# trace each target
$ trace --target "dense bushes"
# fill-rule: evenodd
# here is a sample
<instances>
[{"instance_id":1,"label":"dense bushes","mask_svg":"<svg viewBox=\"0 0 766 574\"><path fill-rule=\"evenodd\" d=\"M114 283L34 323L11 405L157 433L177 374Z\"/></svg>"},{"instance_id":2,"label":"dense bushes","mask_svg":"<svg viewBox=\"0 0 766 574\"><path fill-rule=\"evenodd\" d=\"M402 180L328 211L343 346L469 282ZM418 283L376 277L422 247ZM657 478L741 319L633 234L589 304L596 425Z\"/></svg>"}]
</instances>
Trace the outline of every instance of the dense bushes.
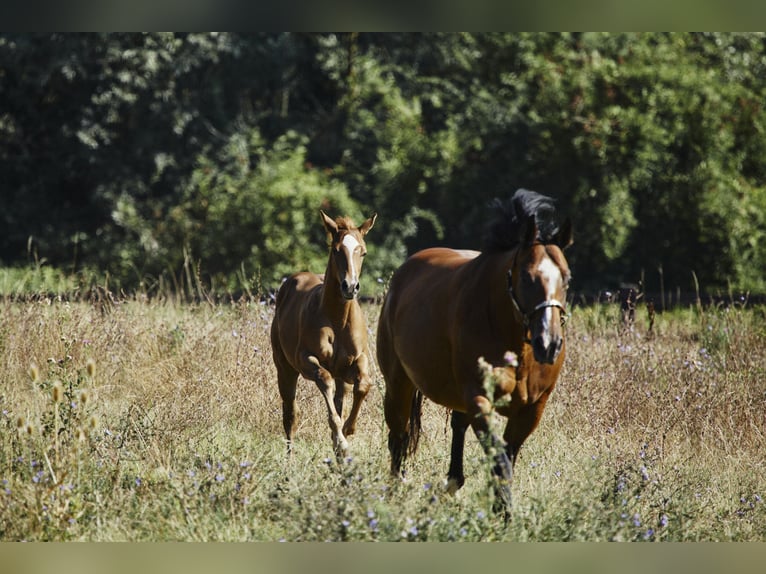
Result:
<instances>
[{"instance_id":1,"label":"dense bushes","mask_svg":"<svg viewBox=\"0 0 766 574\"><path fill-rule=\"evenodd\" d=\"M316 209L362 218L374 210L380 214L366 267L367 293L413 250L438 243L478 248L487 200L525 186L554 196L575 222L576 244L569 256L579 290L609 287L645 276L647 290L657 289L660 268L666 288L693 289L693 271L704 288L764 289L766 206L763 92L766 42L763 34L207 34L1 35L0 55L0 263L15 267L35 257L61 268L107 270L115 286L185 284L190 268L205 282L232 291L257 282L266 290L275 287L283 275L298 268L324 269L324 239Z\"/></svg>"}]
</instances>

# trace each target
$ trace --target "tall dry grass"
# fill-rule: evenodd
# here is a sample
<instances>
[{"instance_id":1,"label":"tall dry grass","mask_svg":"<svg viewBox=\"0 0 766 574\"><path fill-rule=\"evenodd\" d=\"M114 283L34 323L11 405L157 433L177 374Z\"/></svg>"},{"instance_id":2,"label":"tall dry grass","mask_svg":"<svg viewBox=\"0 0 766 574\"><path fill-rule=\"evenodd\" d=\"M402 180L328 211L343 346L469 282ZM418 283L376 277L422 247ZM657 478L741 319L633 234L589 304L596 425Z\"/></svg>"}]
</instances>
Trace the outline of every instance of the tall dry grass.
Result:
<instances>
[{"instance_id":1,"label":"tall dry grass","mask_svg":"<svg viewBox=\"0 0 766 574\"><path fill-rule=\"evenodd\" d=\"M324 406L313 384L302 382L298 390L302 410L292 459L286 458L279 400L268 335L273 308L252 299L217 305L125 300L110 306L45 299L31 302L0 301L1 388L0 393L0 539L9 540L765 540L766 452L765 309L721 308L691 309L658 315L652 330L639 311L635 325L624 326L617 306L576 307L567 328L567 355L564 370L538 430L528 440L515 467L513 517L508 525L491 513L490 468L473 436L466 444L466 485L454 498L443 493L450 443L448 412L426 402L421 448L409 464L406 483L390 480L382 404L384 386L379 370L351 442L352 458L339 466L334 460ZM366 306L373 350L378 305Z\"/></svg>"}]
</instances>

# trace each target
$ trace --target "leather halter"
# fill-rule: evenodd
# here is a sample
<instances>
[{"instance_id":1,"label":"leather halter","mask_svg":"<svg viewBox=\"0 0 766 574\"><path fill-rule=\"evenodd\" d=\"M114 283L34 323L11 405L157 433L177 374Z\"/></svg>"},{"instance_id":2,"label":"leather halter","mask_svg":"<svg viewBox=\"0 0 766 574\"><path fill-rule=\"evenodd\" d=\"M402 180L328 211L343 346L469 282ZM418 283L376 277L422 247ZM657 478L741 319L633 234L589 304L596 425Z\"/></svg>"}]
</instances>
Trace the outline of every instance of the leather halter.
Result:
<instances>
[{"instance_id":1,"label":"leather halter","mask_svg":"<svg viewBox=\"0 0 766 574\"><path fill-rule=\"evenodd\" d=\"M554 307L560 309L560 319L562 328L566 323L568 316L565 305L556 299L547 299L538 304L530 311L526 313L522 310L513 288L512 277L513 269L515 266L518 253L515 256L511 268L507 271L508 290L511 300L516 310L522 318L525 334L529 329L530 320L534 314L543 309Z\"/></svg>"}]
</instances>

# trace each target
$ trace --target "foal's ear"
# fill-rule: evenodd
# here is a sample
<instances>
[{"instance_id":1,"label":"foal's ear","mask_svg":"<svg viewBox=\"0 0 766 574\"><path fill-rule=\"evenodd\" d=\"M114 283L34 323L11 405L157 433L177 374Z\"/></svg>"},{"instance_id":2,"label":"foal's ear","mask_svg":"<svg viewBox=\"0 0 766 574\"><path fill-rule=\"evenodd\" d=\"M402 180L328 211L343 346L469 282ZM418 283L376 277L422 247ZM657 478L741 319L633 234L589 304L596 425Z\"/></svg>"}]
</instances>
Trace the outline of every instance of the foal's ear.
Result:
<instances>
[{"instance_id":1,"label":"foal's ear","mask_svg":"<svg viewBox=\"0 0 766 574\"><path fill-rule=\"evenodd\" d=\"M372 228L375 222L377 217L377 213L374 213L358 228L362 236L366 235L368 231Z\"/></svg>"},{"instance_id":2,"label":"foal's ear","mask_svg":"<svg viewBox=\"0 0 766 574\"><path fill-rule=\"evenodd\" d=\"M573 232L571 219L567 218L561 227L556 234L554 240L557 245L563 250L570 246L573 242Z\"/></svg>"},{"instance_id":3,"label":"foal's ear","mask_svg":"<svg viewBox=\"0 0 766 574\"><path fill-rule=\"evenodd\" d=\"M324 226L328 234L329 234L335 237L338 233L338 227L335 221L331 218L323 211L320 208L320 212L323 222Z\"/></svg>"}]
</instances>

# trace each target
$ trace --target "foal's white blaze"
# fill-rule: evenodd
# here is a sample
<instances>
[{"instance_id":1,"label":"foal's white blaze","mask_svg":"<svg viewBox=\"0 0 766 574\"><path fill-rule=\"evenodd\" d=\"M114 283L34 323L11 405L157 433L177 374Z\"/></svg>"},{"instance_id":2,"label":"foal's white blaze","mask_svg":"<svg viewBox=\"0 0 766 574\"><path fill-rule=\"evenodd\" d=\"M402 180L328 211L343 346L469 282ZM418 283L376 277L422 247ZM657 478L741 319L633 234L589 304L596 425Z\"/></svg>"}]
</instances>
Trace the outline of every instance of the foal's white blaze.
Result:
<instances>
[{"instance_id":1,"label":"foal's white blaze","mask_svg":"<svg viewBox=\"0 0 766 574\"><path fill-rule=\"evenodd\" d=\"M353 257L355 249L361 245L356 238L349 234L348 234L343 237L342 244L346 251L348 266L348 275L350 275L352 282L355 283L358 281L358 277L354 262L354 257Z\"/></svg>"},{"instance_id":2,"label":"foal's white blaze","mask_svg":"<svg viewBox=\"0 0 766 574\"><path fill-rule=\"evenodd\" d=\"M563 280L560 270L548 256L540 262L538 269L542 281L546 288L546 301L556 300L556 293L557 289ZM552 320L553 311L552 307L547 307L543 309L542 322L542 331L543 343L547 348L550 343L550 327Z\"/></svg>"}]
</instances>

